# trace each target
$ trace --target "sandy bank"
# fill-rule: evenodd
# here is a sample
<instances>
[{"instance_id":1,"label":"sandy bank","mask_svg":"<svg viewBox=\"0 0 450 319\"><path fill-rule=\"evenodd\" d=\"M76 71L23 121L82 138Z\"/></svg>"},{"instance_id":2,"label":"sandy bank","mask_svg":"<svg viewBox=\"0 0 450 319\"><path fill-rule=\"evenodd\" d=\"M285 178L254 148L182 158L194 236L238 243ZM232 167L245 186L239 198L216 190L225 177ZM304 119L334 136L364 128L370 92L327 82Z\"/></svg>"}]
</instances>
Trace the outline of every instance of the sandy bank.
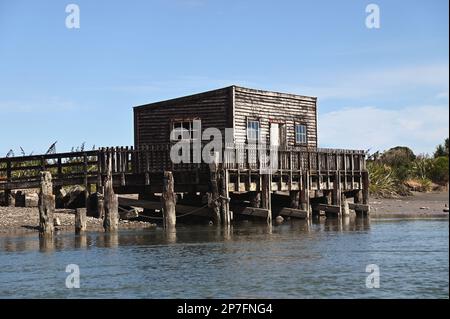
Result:
<instances>
[{"instance_id":1,"label":"sandy bank","mask_svg":"<svg viewBox=\"0 0 450 319\"><path fill-rule=\"evenodd\" d=\"M381 199L371 198L370 201L371 211L370 216L373 218L402 218L409 217L407 218L415 217L419 218L426 217L449 217L449 212L443 212L444 207L449 204L449 192L442 192L424 193L414 192L412 196L394 199Z\"/></svg>"}]
</instances>

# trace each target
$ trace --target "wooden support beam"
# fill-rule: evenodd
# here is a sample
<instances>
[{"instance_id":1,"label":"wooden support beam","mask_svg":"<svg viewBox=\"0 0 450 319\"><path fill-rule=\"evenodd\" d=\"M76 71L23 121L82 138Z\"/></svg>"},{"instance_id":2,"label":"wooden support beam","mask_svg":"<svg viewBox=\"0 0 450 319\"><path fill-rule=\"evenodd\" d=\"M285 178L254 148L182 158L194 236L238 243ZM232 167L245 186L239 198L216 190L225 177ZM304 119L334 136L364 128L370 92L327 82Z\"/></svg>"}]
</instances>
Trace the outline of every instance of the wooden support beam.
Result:
<instances>
[{"instance_id":1,"label":"wooden support beam","mask_svg":"<svg viewBox=\"0 0 450 319\"><path fill-rule=\"evenodd\" d=\"M251 207L257 208L261 208L261 192L249 192L249 199Z\"/></svg>"},{"instance_id":2,"label":"wooden support beam","mask_svg":"<svg viewBox=\"0 0 450 319\"><path fill-rule=\"evenodd\" d=\"M212 214L211 218L214 225L221 225L221 204L219 191L218 180L218 172L219 154L217 151L212 162L209 166L210 172L210 177L211 193L209 203L209 205L212 210Z\"/></svg>"},{"instance_id":3,"label":"wooden support beam","mask_svg":"<svg viewBox=\"0 0 450 319\"><path fill-rule=\"evenodd\" d=\"M370 206L366 204L354 203L349 203L349 209L351 209L355 211L356 212L369 212L370 208Z\"/></svg>"},{"instance_id":4,"label":"wooden support beam","mask_svg":"<svg viewBox=\"0 0 450 319\"><path fill-rule=\"evenodd\" d=\"M164 223L164 228L168 229L176 227L176 195L174 191L174 182L173 175L171 171L164 171L163 188L163 192L161 197Z\"/></svg>"},{"instance_id":5,"label":"wooden support beam","mask_svg":"<svg viewBox=\"0 0 450 319\"><path fill-rule=\"evenodd\" d=\"M270 212L267 215L267 224L271 224L272 220L271 207L271 186L272 182L271 179L271 174L262 174L262 190L261 194L262 200L262 207Z\"/></svg>"},{"instance_id":6,"label":"wooden support beam","mask_svg":"<svg viewBox=\"0 0 450 319\"><path fill-rule=\"evenodd\" d=\"M4 203L2 203L6 206L13 207L15 206L15 198L12 193L11 190L8 189L4 191Z\"/></svg>"},{"instance_id":7,"label":"wooden support beam","mask_svg":"<svg viewBox=\"0 0 450 319\"><path fill-rule=\"evenodd\" d=\"M362 173L362 180L363 184L362 195L362 203L365 204L369 204L369 175L367 171L363 172Z\"/></svg>"},{"instance_id":8,"label":"wooden support beam","mask_svg":"<svg viewBox=\"0 0 450 319\"><path fill-rule=\"evenodd\" d=\"M162 210L162 201L142 200L138 200L125 197L119 197L118 199L120 205L127 206L139 207L147 209L156 210ZM207 207L201 207L188 205L176 204L176 214L180 214L182 215L187 214L191 214L197 216L205 217L210 218L210 209Z\"/></svg>"},{"instance_id":9,"label":"wooden support beam","mask_svg":"<svg viewBox=\"0 0 450 319\"><path fill-rule=\"evenodd\" d=\"M86 231L86 227L87 218L86 216L87 212L86 208L77 208L75 214L75 233L78 234L82 233L82 232Z\"/></svg>"},{"instance_id":10,"label":"wooden support beam","mask_svg":"<svg viewBox=\"0 0 450 319\"><path fill-rule=\"evenodd\" d=\"M227 170L223 168L222 172L221 181L221 208L222 216L221 216L223 223L224 226L229 226L231 222L231 219L229 205L230 198L229 197L229 192L228 188L229 182L229 174Z\"/></svg>"},{"instance_id":11,"label":"wooden support beam","mask_svg":"<svg viewBox=\"0 0 450 319\"><path fill-rule=\"evenodd\" d=\"M11 206L11 207L15 206L15 200L11 193L11 190L9 189L5 189L4 194L4 205L7 206ZM12 166L11 161L9 158L6 163L6 180L9 184L12 180Z\"/></svg>"},{"instance_id":12,"label":"wooden support beam","mask_svg":"<svg viewBox=\"0 0 450 319\"><path fill-rule=\"evenodd\" d=\"M315 205L314 205L317 210L323 211L327 213L327 212L331 213L340 214L341 210L341 207L339 206L333 205L321 204L317 204Z\"/></svg>"},{"instance_id":13,"label":"wooden support beam","mask_svg":"<svg viewBox=\"0 0 450 319\"><path fill-rule=\"evenodd\" d=\"M289 192L290 200L290 207L294 209L299 209L300 205L300 191L291 191Z\"/></svg>"},{"instance_id":14,"label":"wooden support beam","mask_svg":"<svg viewBox=\"0 0 450 319\"><path fill-rule=\"evenodd\" d=\"M350 214L349 208L349 204L347 198L343 192L341 195L341 215L345 217L345 216L349 216Z\"/></svg>"},{"instance_id":15,"label":"wooden support beam","mask_svg":"<svg viewBox=\"0 0 450 319\"><path fill-rule=\"evenodd\" d=\"M41 180L39 198L39 205L38 203L39 211L39 236L52 236L54 231L54 227L53 218L55 207L55 197L52 192L53 191L52 182L52 178L51 173L47 171L43 171L41 174Z\"/></svg>"},{"instance_id":16,"label":"wooden support beam","mask_svg":"<svg viewBox=\"0 0 450 319\"><path fill-rule=\"evenodd\" d=\"M268 209L260 208L246 207L241 210L238 209L236 212L239 214L251 216L259 217L263 218L267 220L271 219L270 214L271 216L271 211Z\"/></svg>"},{"instance_id":17,"label":"wooden support beam","mask_svg":"<svg viewBox=\"0 0 450 319\"><path fill-rule=\"evenodd\" d=\"M300 208L308 212L308 215L311 215L310 212L309 189L310 187L310 178L309 173L307 170L302 176L302 182L300 194Z\"/></svg>"},{"instance_id":18,"label":"wooden support beam","mask_svg":"<svg viewBox=\"0 0 450 319\"><path fill-rule=\"evenodd\" d=\"M328 190L324 190L323 193L323 194L325 198L326 204L331 205L333 204L333 196L332 191Z\"/></svg>"},{"instance_id":19,"label":"wooden support beam","mask_svg":"<svg viewBox=\"0 0 450 319\"><path fill-rule=\"evenodd\" d=\"M308 219L309 217L309 212L305 210L289 208L283 207L282 209L275 213L284 217L288 217L302 219Z\"/></svg>"},{"instance_id":20,"label":"wooden support beam","mask_svg":"<svg viewBox=\"0 0 450 319\"><path fill-rule=\"evenodd\" d=\"M104 184L105 191L104 196L104 210L103 227L106 232L115 231L118 229L119 214L118 211L118 198L113 189L112 170L112 160L109 156L107 174Z\"/></svg>"},{"instance_id":21,"label":"wooden support beam","mask_svg":"<svg viewBox=\"0 0 450 319\"><path fill-rule=\"evenodd\" d=\"M362 203L362 190L355 190L354 193L354 203Z\"/></svg>"}]
</instances>

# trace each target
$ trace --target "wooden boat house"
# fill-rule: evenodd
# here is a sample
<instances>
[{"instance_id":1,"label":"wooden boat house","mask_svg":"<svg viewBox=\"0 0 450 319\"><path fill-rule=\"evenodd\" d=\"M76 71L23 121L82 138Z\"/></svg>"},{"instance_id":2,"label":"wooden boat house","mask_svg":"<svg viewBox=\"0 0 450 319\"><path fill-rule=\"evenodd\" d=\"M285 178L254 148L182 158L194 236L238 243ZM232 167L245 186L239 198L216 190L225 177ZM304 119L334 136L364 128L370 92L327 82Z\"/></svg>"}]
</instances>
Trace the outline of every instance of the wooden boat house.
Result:
<instances>
[{"instance_id":1,"label":"wooden boat house","mask_svg":"<svg viewBox=\"0 0 450 319\"><path fill-rule=\"evenodd\" d=\"M235 219L243 215L266 219L270 222L273 217L308 218L322 214L337 217L349 214L349 209L354 210L358 216L365 216L368 211L368 175L365 164L365 152L361 150L323 149L318 147L317 114L317 98L313 97L230 86L212 91L134 107L134 146L103 148L89 152L49 154L24 157L9 157L0 159L0 189L7 194L13 189L37 187L40 183L37 171L47 170L52 173L54 187L77 184L97 185L97 192L101 193L109 170L113 181L114 191L118 193L139 194L139 201L123 198L118 201L124 205L141 206L156 212L161 209L168 210L164 194L168 192L177 193L176 214L193 212L217 223L228 225ZM210 136L202 139L202 135L208 128L219 132L223 147L214 151L215 162L193 161L196 144L202 148L210 142ZM182 142L193 147L189 149L189 161L174 162L171 158L173 146ZM267 171L266 166L268 160L278 164ZM79 165L77 170L65 169Z\"/></svg>"}]
</instances>

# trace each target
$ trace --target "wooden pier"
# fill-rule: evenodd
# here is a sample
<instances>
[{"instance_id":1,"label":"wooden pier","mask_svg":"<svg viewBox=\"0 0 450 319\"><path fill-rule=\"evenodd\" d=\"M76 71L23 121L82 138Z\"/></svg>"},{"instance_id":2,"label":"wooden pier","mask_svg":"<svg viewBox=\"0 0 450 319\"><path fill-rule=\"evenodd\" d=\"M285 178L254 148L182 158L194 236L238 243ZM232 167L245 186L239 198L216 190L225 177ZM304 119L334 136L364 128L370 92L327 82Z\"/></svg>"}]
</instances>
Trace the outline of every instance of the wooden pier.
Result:
<instances>
[{"instance_id":1,"label":"wooden pier","mask_svg":"<svg viewBox=\"0 0 450 319\"><path fill-rule=\"evenodd\" d=\"M111 175L114 192L118 194L139 194L141 199L153 198L156 203L161 198L156 195L168 190L165 187L165 172L170 172L173 179L173 192L179 194L181 206L185 197L203 198L209 196L210 217L217 223L214 212L218 213L222 223L229 224L233 216L242 215L255 216L265 219L269 222L278 215L293 218L308 218L314 215L318 216L323 212L329 217L337 217L348 214L349 208L362 216L368 214L368 174L366 168L364 151L352 150L309 148L282 148L273 153L269 150L246 144L232 144L219 151L219 158L224 160L217 162L212 173L210 163L173 163L170 158L170 150L174 143L162 144L142 145L138 148L128 147L103 148L91 151L0 158L0 191L4 192L5 205L9 204L11 191L19 189L40 188L41 172L51 172L53 189L71 185L84 185L87 192L103 193L108 174L108 164L111 163ZM271 156L276 156L277 166L268 172L265 160ZM286 199L281 205L272 200L272 194L280 194ZM194 200L190 205L196 207L205 204ZM349 197L353 199L350 203L346 202Z\"/></svg>"}]
</instances>

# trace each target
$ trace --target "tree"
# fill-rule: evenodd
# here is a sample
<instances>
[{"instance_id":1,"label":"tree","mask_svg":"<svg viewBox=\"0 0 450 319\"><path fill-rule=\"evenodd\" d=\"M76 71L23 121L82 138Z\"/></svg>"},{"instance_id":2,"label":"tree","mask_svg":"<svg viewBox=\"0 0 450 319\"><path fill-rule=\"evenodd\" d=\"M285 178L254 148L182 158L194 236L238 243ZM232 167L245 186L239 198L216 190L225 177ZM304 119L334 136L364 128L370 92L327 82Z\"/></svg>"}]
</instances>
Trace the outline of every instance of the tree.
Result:
<instances>
[{"instance_id":1,"label":"tree","mask_svg":"<svg viewBox=\"0 0 450 319\"><path fill-rule=\"evenodd\" d=\"M436 147L436 151L434 153L434 158L436 158L444 156L449 156L449 138L446 138L444 142L444 144L441 144Z\"/></svg>"},{"instance_id":2,"label":"tree","mask_svg":"<svg viewBox=\"0 0 450 319\"><path fill-rule=\"evenodd\" d=\"M447 156L440 156L442 157L435 158L434 161L433 166L430 172L430 176L433 181L440 184L444 184L449 182L449 157Z\"/></svg>"}]
</instances>

